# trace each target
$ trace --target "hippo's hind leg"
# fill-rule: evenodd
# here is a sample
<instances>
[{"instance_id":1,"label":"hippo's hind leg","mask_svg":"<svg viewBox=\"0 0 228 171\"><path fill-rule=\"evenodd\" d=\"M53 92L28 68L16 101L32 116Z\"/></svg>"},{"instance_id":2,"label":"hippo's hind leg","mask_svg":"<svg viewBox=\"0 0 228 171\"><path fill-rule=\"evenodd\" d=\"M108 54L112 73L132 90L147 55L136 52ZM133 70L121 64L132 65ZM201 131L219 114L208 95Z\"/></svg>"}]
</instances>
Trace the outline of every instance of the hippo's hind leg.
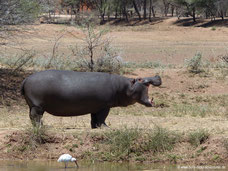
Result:
<instances>
[{"instance_id":1,"label":"hippo's hind leg","mask_svg":"<svg viewBox=\"0 0 228 171\"><path fill-rule=\"evenodd\" d=\"M36 126L40 127L42 124L41 119L43 116L44 111L40 108L38 107L31 107L30 110L30 116L29 114L30 118L30 119L34 127L38 127Z\"/></svg>"},{"instance_id":2,"label":"hippo's hind leg","mask_svg":"<svg viewBox=\"0 0 228 171\"><path fill-rule=\"evenodd\" d=\"M110 108L106 108L96 113L91 113L91 126L93 129L96 128L103 126L107 126L105 122L105 120L107 117L110 110Z\"/></svg>"}]
</instances>

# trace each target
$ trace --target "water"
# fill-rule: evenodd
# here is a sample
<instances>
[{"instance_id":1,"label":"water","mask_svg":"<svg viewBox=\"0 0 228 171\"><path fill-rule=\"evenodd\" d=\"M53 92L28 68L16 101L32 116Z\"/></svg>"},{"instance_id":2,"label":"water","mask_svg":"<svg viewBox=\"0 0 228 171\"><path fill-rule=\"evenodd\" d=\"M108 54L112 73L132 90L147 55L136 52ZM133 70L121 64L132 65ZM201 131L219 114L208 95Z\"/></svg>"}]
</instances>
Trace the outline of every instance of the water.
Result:
<instances>
[{"instance_id":1,"label":"water","mask_svg":"<svg viewBox=\"0 0 228 171\"><path fill-rule=\"evenodd\" d=\"M93 163L89 162L78 162L80 167L79 169L75 168L75 164L70 162L67 169L64 168L64 164L63 163L59 163L55 161L51 161L47 162L43 161L0 161L0 171L65 171L63 170L70 171L121 171L141 171L162 170L168 170L172 171L177 169L177 167L175 166L170 166L159 164L161 165L147 164L140 164L118 163L98 162Z\"/></svg>"},{"instance_id":2,"label":"water","mask_svg":"<svg viewBox=\"0 0 228 171\"><path fill-rule=\"evenodd\" d=\"M123 163L119 163L97 162L93 163L89 162L78 162L80 167L79 169L75 168L75 164L74 163L70 163L68 168L66 170L64 167L63 163L59 163L55 161L4 161L0 161L0 171L158 171L162 170L169 171L174 171L178 170L180 171L184 170L191 171L196 171L209 170L224 171L228 169L228 167L227 166L219 165L215 166L211 165L204 166L184 165L179 165L175 166L175 165L153 164L142 164L134 163L136 164Z\"/></svg>"}]
</instances>

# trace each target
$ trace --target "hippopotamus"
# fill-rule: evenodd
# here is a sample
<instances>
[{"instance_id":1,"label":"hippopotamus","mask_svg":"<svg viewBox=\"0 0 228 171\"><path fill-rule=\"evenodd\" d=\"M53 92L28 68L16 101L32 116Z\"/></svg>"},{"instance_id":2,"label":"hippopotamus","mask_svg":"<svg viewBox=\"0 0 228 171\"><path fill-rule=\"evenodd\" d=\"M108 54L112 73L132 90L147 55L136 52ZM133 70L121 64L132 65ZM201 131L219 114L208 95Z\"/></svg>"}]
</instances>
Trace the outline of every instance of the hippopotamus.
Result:
<instances>
[{"instance_id":1,"label":"hippopotamus","mask_svg":"<svg viewBox=\"0 0 228 171\"><path fill-rule=\"evenodd\" d=\"M30 109L30 118L33 125L41 124L41 119L45 111L50 114L57 116L67 117L84 115L87 114L91 114L91 128L97 128L103 126L107 126L105 120L108 115L111 108L116 107L125 107L136 103L137 102L147 107L153 107L153 101L149 99L148 92L149 85L158 86L162 85L161 77L157 75L153 77L139 78L129 78L115 74L104 73L100 72L81 72L57 70L47 70L35 73L27 77L23 82L21 88L21 93L24 97Z\"/></svg>"}]
</instances>

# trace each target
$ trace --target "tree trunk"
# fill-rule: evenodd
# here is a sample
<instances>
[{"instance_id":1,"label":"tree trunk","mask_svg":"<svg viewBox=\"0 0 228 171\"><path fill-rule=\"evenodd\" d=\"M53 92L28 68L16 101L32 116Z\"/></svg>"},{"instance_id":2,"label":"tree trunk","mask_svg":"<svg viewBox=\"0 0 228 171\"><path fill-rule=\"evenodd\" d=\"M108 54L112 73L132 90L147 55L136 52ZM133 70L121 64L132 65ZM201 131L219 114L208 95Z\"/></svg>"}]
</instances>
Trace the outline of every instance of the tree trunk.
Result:
<instances>
[{"instance_id":1,"label":"tree trunk","mask_svg":"<svg viewBox=\"0 0 228 171\"><path fill-rule=\"evenodd\" d=\"M128 14L126 8L126 1L125 1L123 9L123 13L125 17L125 19L128 23L129 20L128 19Z\"/></svg>"},{"instance_id":2,"label":"tree trunk","mask_svg":"<svg viewBox=\"0 0 228 171\"><path fill-rule=\"evenodd\" d=\"M196 17L195 14L196 16L195 11L195 7L193 7L192 12L193 22L196 22Z\"/></svg>"},{"instance_id":3,"label":"tree trunk","mask_svg":"<svg viewBox=\"0 0 228 171\"><path fill-rule=\"evenodd\" d=\"M117 19L118 15L118 6L115 11L115 19Z\"/></svg>"},{"instance_id":4,"label":"tree trunk","mask_svg":"<svg viewBox=\"0 0 228 171\"><path fill-rule=\"evenodd\" d=\"M151 22L152 21L151 17L152 13L152 0L150 0L149 15L149 21Z\"/></svg>"},{"instance_id":5,"label":"tree trunk","mask_svg":"<svg viewBox=\"0 0 228 171\"><path fill-rule=\"evenodd\" d=\"M223 10L220 10L220 16L223 21L224 19L224 15Z\"/></svg>"},{"instance_id":6,"label":"tree trunk","mask_svg":"<svg viewBox=\"0 0 228 171\"><path fill-rule=\"evenodd\" d=\"M102 13L101 16L102 20L101 20L100 24L104 24L105 22L105 13Z\"/></svg>"},{"instance_id":7,"label":"tree trunk","mask_svg":"<svg viewBox=\"0 0 228 171\"><path fill-rule=\"evenodd\" d=\"M135 10L138 16L140 21L141 21L141 15L139 11L136 3L135 0L132 1L132 2Z\"/></svg>"},{"instance_id":8,"label":"tree trunk","mask_svg":"<svg viewBox=\"0 0 228 171\"><path fill-rule=\"evenodd\" d=\"M174 10L175 8L172 4L171 9L171 15L173 18L174 14Z\"/></svg>"},{"instance_id":9,"label":"tree trunk","mask_svg":"<svg viewBox=\"0 0 228 171\"><path fill-rule=\"evenodd\" d=\"M51 12L52 11L48 10L48 24L52 23L51 22Z\"/></svg>"},{"instance_id":10,"label":"tree trunk","mask_svg":"<svg viewBox=\"0 0 228 171\"><path fill-rule=\"evenodd\" d=\"M169 2L168 4L166 0L163 0L164 9L164 13L165 17L167 17L169 6Z\"/></svg>"},{"instance_id":11,"label":"tree trunk","mask_svg":"<svg viewBox=\"0 0 228 171\"><path fill-rule=\"evenodd\" d=\"M146 19L147 17L147 11L146 13L147 5L147 0L144 0L143 9L144 9L144 13L143 18Z\"/></svg>"},{"instance_id":12,"label":"tree trunk","mask_svg":"<svg viewBox=\"0 0 228 171\"><path fill-rule=\"evenodd\" d=\"M153 6L152 7L152 12L154 19L156 17L156 13Z\"/></svg>"}]
</instances>

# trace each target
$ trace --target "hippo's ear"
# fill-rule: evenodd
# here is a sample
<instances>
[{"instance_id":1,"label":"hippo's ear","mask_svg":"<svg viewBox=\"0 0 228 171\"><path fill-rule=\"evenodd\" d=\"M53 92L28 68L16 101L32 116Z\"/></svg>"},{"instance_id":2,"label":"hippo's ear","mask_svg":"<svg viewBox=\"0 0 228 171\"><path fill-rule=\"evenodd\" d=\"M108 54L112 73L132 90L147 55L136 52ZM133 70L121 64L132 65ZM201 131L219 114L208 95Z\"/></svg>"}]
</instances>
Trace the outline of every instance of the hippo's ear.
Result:
<instances>
[{"instance_id":1,"label":"hippo's ear","mask_svg":"<svg viewBox=\"0 0 228 171\"><path fill-rule=\"evenodd\" d=\"M144 83L144 82L143 78L137 78L135 79L131 79L130 82L131 80L131 85L133 85L137 82L139 82Z\"/></svg>"},{"instance_id":2,"label":"hippo's ear","mask_svg":"<svg viewBox=\"0 0 228 171\"><path fill-rule=\"evenodd\" d=\"M130 81L132 86L133 85L134 85L137 80L136 79L131 79Z\"/></svg>"}]
</instances>

